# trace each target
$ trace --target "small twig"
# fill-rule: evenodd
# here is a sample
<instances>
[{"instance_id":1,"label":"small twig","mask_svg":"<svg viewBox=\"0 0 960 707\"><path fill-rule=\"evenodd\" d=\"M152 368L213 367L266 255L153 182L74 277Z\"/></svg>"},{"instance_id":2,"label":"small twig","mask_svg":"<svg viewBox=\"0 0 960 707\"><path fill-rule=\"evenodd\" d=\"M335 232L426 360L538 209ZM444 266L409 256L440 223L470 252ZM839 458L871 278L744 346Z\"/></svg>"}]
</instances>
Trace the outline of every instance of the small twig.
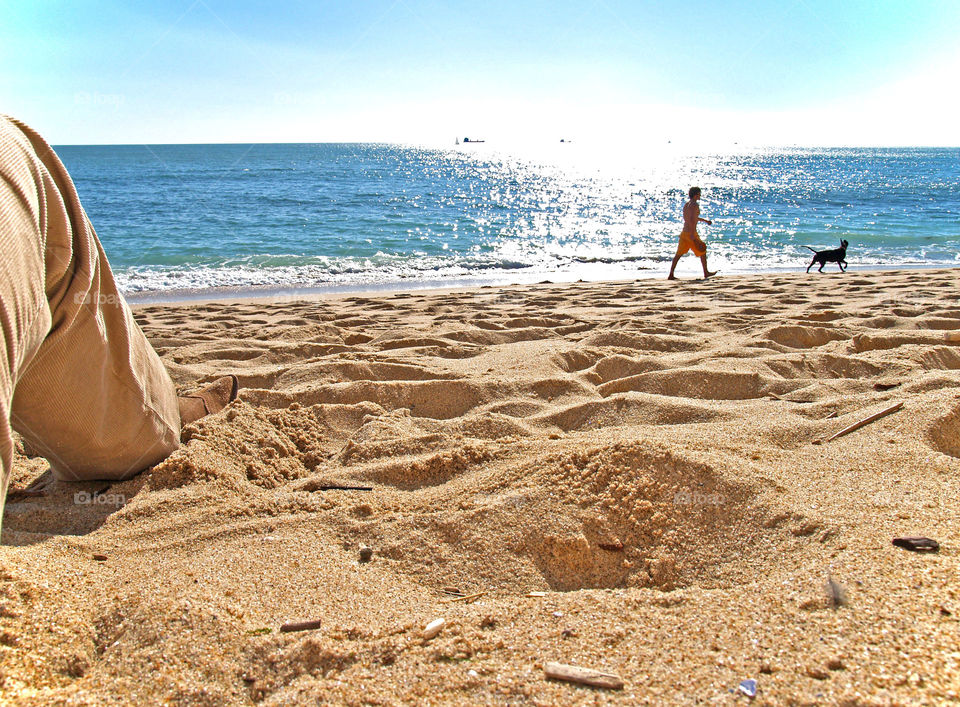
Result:
<instances>
[{"instance_id":1,"label":"small twig","mask_svg":"<svg viewBox=\"0 0 960 707\"><path fill-rule=\"evenodd\" d=\"M482 596L486 594L486 590L484 590L473 594L460 596L447 600L443 603L451 603L464 601L464 602L473 600Z\"/></svg>"},{"instance_id":2,"label":"small twig","mask_svg":"<svg viewBox=\"0 0 960 707\"><path fill-rule=\"evenodd\" d=\"M859 421L841 430L830 437L823 441L828 442L857 430L866 425L890 414L902 408L904 402L899 402L894 405Z\"/></svg>"},{"instance_id":3,"label":"small twig","mask_svg":"<svg viewBox=\"0 0 960 707\"><path fill-rule=\"evenodd\" d=\"M331 485L323 485L315 488L314 490L324 491L333 490L358 491L372 491L374 487L364 486Z\"/></svg>"},{"instance_id":4,"label":"small twig","mask_svg":"<svg viewBox=\"0 0 960 707\"><path fill-rule=\"evenodd\" d=\"M552 662L545 665L544 670L547 677L555 679L609 689L619 690L624 687L624 682L619 676L583 667Z\"/></svg>"},{"instance_id":5,"label":"small twig","mask_svg":"<svg viewBox=\"0 0 960 707\"><path fill-rule=\"evenodd\" d=\"M280 628L280 632L293 632L317 629L321 627L321 620L297 622L292 622L284 623Z\"/></svg>"}]
</instances>

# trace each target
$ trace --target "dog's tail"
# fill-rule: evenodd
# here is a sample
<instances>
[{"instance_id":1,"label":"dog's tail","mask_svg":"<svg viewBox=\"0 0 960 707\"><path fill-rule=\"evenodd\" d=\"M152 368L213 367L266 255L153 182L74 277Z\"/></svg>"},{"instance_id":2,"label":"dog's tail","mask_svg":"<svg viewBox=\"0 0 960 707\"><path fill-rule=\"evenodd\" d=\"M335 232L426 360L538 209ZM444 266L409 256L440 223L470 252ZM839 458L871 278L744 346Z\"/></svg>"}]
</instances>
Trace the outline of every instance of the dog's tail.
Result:
<instances>
[{"instance_id":1,"label":"dog's tail","mask_svg":"<svg viewBox=\"0 0 960 707\"><path fill-rule=\"evenodd\" d=\"M810 250L815 253L818 252L818 251L808 246L804 245L803 247L804 247Z\"/></svg>"}]
</instances>

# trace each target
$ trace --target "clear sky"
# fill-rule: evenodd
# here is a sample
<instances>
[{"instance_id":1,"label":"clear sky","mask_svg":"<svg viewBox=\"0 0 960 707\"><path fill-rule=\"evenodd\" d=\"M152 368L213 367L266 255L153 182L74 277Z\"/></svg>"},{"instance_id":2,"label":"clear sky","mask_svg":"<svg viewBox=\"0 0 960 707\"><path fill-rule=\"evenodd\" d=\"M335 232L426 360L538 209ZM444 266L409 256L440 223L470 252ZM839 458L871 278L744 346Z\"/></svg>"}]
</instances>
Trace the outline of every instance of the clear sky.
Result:
<instances>
[{"instance_id":1,"label":"clear sky","mask_svg":"<svg viewBox=\"0 0 960 707\"><path fill-rule=\"evenodd\" d=\"M451 142L455 136L505 140L694 140L700 143L847 145L957 145L960 0L574 0L449 0L162 0L0 0L0 110L22 118L57 144L100 143L346 141Z\"/></svg>"}]
</instances>

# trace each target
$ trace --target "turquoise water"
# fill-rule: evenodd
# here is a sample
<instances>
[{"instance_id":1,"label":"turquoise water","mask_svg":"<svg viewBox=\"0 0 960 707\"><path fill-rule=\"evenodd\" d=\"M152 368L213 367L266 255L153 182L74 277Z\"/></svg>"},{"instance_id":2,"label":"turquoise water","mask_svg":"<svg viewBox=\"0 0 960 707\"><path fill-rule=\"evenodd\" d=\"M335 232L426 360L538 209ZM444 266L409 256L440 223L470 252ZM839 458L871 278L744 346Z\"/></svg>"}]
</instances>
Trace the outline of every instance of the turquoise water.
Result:
<instances>
[{"instance_id":1,"label":"turquoise water","mask_svg":"<svg viewBox=\"0 0 960 707\"><path fill-rule=\"evenodd\" d=\"M710 265L728 273L807 267L810 254L803 246L833 248L842 237L851 242L847 260L853 266L957 265L960 254L960 149L805 149L747 150L722 154L691 154L667 146L603 153L573 144L509 153L484 144L435 149L371 144L265 144L247 145L62 146L55 148L70 172L125 292L138 292L212 288L370 286L447 282L501 282L584 279L620 279L664 274L673 255L686 191L693 184L703 187L702 214L715 222L700 229L709 247ZM677 274L699 273L699 262L687 255Z\"/></svg>"}]
</instances>

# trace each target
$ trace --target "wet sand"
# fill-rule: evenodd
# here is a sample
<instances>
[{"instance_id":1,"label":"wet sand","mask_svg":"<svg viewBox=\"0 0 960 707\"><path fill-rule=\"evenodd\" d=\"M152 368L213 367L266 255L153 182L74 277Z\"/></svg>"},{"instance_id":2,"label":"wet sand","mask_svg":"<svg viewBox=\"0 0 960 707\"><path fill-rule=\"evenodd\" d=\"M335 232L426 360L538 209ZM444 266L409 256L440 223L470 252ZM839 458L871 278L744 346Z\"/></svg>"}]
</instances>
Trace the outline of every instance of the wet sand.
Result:
<instances>
[{"instance_id":1,"label":"wet sand","mask_svg":"<svg viewBox=\"0 0 960 707\"><path fill-rule=\"evenodd\" d=\"M740 680L757 679L756 704L932 704L960 697L960 589L957 584L960 474L960 306L956 270L897 271L721 277L708 281L549 284L368 295L141 306L134 313L183 391L230 372L241 379L241 400L188 428L186 445L154 468L125 483L54 484L44 496L8 499L0 551L0 699L19 704L97 703L266 704L454 704L735 703ZM547 680L542 668L552 660L617 673L626 685L615 692ZM20 490L47 467L20 447L10 488ZM892 546L892 538L925 535L941 542L939 554L917 554ZM904 408L831 442L823 439L900 401ZM321 628L281 634L282 623L316 619ZM447 623L434 639L423 639L422 627L441 616Z\"/></svg>"}]
</instances>

